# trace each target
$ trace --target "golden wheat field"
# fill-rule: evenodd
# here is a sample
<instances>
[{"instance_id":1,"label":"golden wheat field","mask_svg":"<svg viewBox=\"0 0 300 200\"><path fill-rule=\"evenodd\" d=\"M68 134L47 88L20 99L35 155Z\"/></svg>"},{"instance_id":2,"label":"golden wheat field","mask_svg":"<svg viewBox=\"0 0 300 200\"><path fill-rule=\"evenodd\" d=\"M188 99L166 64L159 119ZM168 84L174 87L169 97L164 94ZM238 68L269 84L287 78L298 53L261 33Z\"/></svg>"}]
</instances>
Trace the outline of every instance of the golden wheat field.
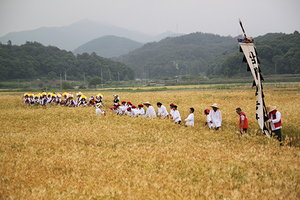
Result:
<instances>
[{"instance_id":1,"label":"golden wheat field","mask_svg":"<svg viewBox=\"0 0 300 200\"><path fill-rule=\"evenodd\" d=\"M75 108L52 106L43 107L37 106L29 107L22 103L22 93L0 93L1 122L0 154L0 199L7 199L300 199L300 154L298 142L299 136L299 114L300 95L299 90L265 90L265 98L266 104L276 105L282 115L284 146L280 147L277 140L264 137L260 132L255 117L255 90L225 90L204 91L191 89L187 90L136 93L119 92L120 100L130 101L135 105L147 101L151 102L157 111L156 103L160 100L169 110L168 103L176 103L183 120L188 116L190 107L195 107L195 127L186 127L173 124L172 120L162 119L134 118L126 116L117 116L108 109L112 104L114 92L103 92L107 116L96 116L94 107ZM218 103L223 119L222 126L219 131L208 130L204 125L206 117L202 112L214 103ZM241 137L237 134L239 117L235 111L235 107L241 107L248 117L249 125L249 133ZM86 96L95 95L97 92L89 92Z\"/></svg>"}]
</instances>

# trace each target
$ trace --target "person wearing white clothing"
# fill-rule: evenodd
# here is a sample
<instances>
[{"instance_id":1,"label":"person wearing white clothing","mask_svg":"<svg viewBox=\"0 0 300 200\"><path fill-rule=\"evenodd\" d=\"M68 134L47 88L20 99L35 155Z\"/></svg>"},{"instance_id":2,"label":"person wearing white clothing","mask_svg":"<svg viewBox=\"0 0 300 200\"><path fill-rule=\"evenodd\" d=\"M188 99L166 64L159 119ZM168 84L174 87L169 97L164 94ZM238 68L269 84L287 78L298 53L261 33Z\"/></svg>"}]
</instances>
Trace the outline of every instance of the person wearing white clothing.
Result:
<instances>
[{"instance_id":1,"label":"person wearing white clothing","mask_svg":"<svg viewBox=\"0 0 300 200\"><path fill-rule=\"evenodd\" d=\"M284 144L282 144L281 131L282 125L281 118L281 114L277 109L276 111L276 106L272 106L270 105L266 107L267 113L268 121L270 124L271 130L274 136L277 137L278 141L279 141L281 146Z\"/></svg>"},{"instance_id":2,"label":"person wearing white clothing","mask_svg":"<svg viewBox=\"0 0 300 200\"><path fill-rule=\"evenodd\" d=\"M188 126L194 126L194 108L190 108L190 112L189 116L185 119L186 123L185 125Z\"/></svg>"},{"instance_id":3,"label":"person wearing white clothing","mask_svg":"<svg viewBox=\"0 0 300 200\"><path fill-rule=\"evenodd\" d=\"M133 116L131 117L136 117L138 113L136 109L129 107L127 109L128 115Z\"/></svg>"},{"instance_id":4,"label":"person wearing white clothing","mask_svg":"<svg viewBox=\"0 0 300 200\"><path fill-rule=\"evenodd\" d=\"M145 113L144 108L143 110L143 105L142 104L138 104L138 109L135 111L137 111L137 115L139 115L143 117L144 117Z\"/></svg>"},{"instance_id":5,"label":"person wearing white clothing","mask_svg":"<svg viewBox=\"0 0 300 200\"><path fill-rule=\"evenodd\" d=\"M221 126L222 122L222 118L221 113L217 104L215 102L214 104L210 106L211 108L212 106L213 110L211 110L209 115L210 115L212 126L213 128L214 126L215 130L218 130Z\"/></svg>"},{"instance_id":6,"label":"person wearing white clothing","mask_svg":"<svg viewBox=\"0 0 300 200\"><path fill-rule=\"evenodd\" d=\"M126 101L122 101L121 104L122 102L122 106L120 106L121 112L122 110L122 115L123 115L127 114L127 110L128 106L126 105Z\"/></svg>"},{"instance_id":7,"label":"person wearing white clothing","mask_svg":"<svg viewBox=\"0 0 300 200\"><path fill-rule=\"evenodd\" d=\"M164 117L168 117L168 113L166 107L162 105L163 104L159 102L157 103L158 109L158 115L157 116L161 118L161 117L166 118Z\"/></svg>"},{"instance_id":8,"label":"person wearing white clothing","mask_svg":"<svg viewBox=\"0 0 300 200\"><path fill-rule=\"evenodd\" d=\"M174 104L172 102L170 105L170 119L174 118L173 117L174 109L173 111L172 106L174 106Z\"/></svg>"},{"instance_id":9,"label":"person wearing white clothing","mask_svg":"<svg viewBox=\"0 0 300 200\"><path fill-rule=\"evenodd\" d=\"M181 124L181 117L179 111L178 112L177 107L178 106L174 105L172 107L173 112L174 110L173 115L173 119L175 122L175 124Z\"/></svg>"},{"instance_id":10,"label":"person wearing white clothing","mask_svg":"<svg viewBox=\"0 0 300 200\"><path fill-rule=\"evenodd\" d=\"M153 108L149 102L145 102L144 104L147 108L146 112L145 117L150 117L155 118L156 117L156 113L154 108Z\"/></svg>"},{"instance_id":11,"label":"person wearing white clothing","mask_svg":"<svg viewBox=\"0 0 300 200\"><path fill-rule=\"evenodd\" d=\"M209 114L210 114L210 110L209 109L205 109L207 110L204 110L204 113L207 117L207 122L205 122L205 125L208 125L209 129L212 127L211 118Z\"/></svg>"}]
</instances>

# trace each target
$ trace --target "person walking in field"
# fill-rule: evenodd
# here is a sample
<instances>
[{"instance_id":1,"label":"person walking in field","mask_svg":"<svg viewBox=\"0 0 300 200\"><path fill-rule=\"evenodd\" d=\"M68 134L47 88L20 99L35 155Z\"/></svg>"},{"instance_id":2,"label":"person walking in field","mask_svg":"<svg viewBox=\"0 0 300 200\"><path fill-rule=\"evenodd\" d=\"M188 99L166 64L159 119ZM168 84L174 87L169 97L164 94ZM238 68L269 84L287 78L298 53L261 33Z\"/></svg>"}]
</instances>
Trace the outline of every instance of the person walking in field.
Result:
<instances>
[{"instance_id":1,"label":"person walking in field","mask_svg":"<svg viewBox=\"0 0 300 200\"><path fill-rule=\"evenodd\" d=\"M177 106L175 105L172 106L173 114L173 119L175 122L175 124L179 124L180 126L181 122L181 117L179 111L177 110Z\"/></svg>"},{"instance_id":2,"label":"person walking in field","mask_svg":"<svg viewBox=\"0 0 300 200\"><path fill-rule=\"evenodd\" d=\"M237 109L236 107L236 112L240 117L239 122L239 126L240 132L241 134L246 133L247 133L248 127L248 120L246 114L241 110L242 109L238 107Z\"/></svg>"},{"instance_id":3,"label":"person walking in field","mask_svg":"<svg viewBox=\"0 0 300 200\"><path fill-rule=\"evenodd\" d=\"M190 108L190 109L189 113L190 112L189 116L185 119L186 123L185 125L188 126L194 126L194 108Z\"/></svg>"},{"instance_id":4,"label":"person walking in field","mask_svg":"<svg viewBox=\"0 0 300 200\"><path fill-rule=\"evenodd\" d=\"M154 118L156 117L156 113L154 108L153 108L149 102L144 102L146 103L143 103L147 108L146 112L145 117L149 117Z\"/></svg>"},{"instance_id":5,"label":"person walking in field","mask_svg":"<svg viewBox=\"0 0 300 200\"><path fill-rule=\"evenodd\" d=\"M168 112L165 106L161 105L163 104L159 102L157 102L158 110L158 115L156 115L160 118L164 118L169 116L168 113Z\"/></svg>"},{"instance_id":6,"label":"person walking in field","mask_svg":"<svg viewBox=\"0 0 300 200\"><path fill-rule=\"evenodd\" d=\"M212 117L208 114L210 114L210 110L209 109L205 109L204 112L204 113L207 117L207 122L206 120L205 125L208 125L209 129L212 127L211 118Z\"/></svg>"},{"instance_id":7,"label":"person walking in field","mask_svg":"<svg viewBox=\"0 0 300 200\"><path fill-rule=\"evenodd\" d=\"M213 110L211 110L209 115L210 115L211 120L210 123L212 123L212 127L216 128L215 129L215 130L219 130L220 126L221 128L222 122L222 118L221 113L217 104L215 102L214 104L210 106L211 108L212 106Z\"/></svg>"},{"instance_id":8,"label":"person walking in field","mask_svg":"<svg viewBox=\"0 0 300 200\"><path fill-rule=\"evenodd\" d=\"M282 142L281 127L282 129L281 114L277 109L276 111L276 106L272 106L270 105L266 107L267 113L268 121L270 124L271 130L273 134L272 135L276 137L277 137L278 141L279 141L281 146L283 145Z\"/></svg>"}]
</instances>

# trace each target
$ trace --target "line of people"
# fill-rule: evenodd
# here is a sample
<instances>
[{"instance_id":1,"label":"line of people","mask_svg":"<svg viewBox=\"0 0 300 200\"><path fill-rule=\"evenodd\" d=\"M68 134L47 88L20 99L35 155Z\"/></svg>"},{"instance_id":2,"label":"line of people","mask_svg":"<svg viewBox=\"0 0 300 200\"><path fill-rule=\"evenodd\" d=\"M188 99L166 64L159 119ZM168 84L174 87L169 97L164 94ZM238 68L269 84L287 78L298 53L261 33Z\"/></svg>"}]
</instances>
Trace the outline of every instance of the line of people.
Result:
<instances>
[{"instance_id":1,"label":"line of people","mask_svg":"<svg viewBox=\"0 0 300 200\"><path fill-rule=\"evenodd\" d=\"M87 106L91 105L93 106L102 107L103 105L103 95L100 93L96 95L96 97L92 96L90 97L88 102L86 96L80 91L76 93L76 99L74 99L74 95L73 94L68 92L60 93L56 94L51 92L45 93L47 92L42 92L38 94L29 93L25 93L23 98L23 102L27 104L32 106L37 105L45 106L48 105L62 105L70 107L74 107Z\"/></svg>"},{"instance_id":2,"label":"line of people","mask_svg":"<svg viewBox=\"0 0 300 200\"><path fill-rule=\"evenodd\" d=\"M68 92L60 93L56 94L51 92L47 93L46 92L42 92L38 94L29 93L25 93L23 98L23 102L31 106L36 105L40 105L44 106L48 104L51 105L51 104L62 105L70 107L95 106L96 110L96 115L101 114L107 115L105 111L100 109L103 107L103 96L101 93L97 94L95 98L91 96L88 102L86 96L80 91L76 93L76 99L74 99L74 95ZM142 104L138 104L137 107L130 102L123 101L119 105L120 99L116 93L114 96L113 105L110 109L111 110L119 115L129 115L135 117L139 116L144 117L149 117L153 118L157 117L162 118L169 118L174 120L175 124L181 124L182 119L180 113L177 109L177 106L172 103L170 105L170 113L168 113L167 109L161 102L157 102L158 111L157 115L154 108L149 101ZM281 119L281 113L277 110L275 106L270 106L270 105L266 107L267 113L266 120L268 120L272 134L278 138L282 146L282 141L281 130L282 126ZM214 104L210 106L213 110L205 109L203 113L207 116L207 120L205 123L205 125L218 131L222 124L222 116L218 106L215 102ZM239 123L240 134L247 133L248 127L248 120L246 115L241 108L236 108L236 113L240 116ZM190 108L188 117L185 120L185 126L194 126L194 108ZM144 106L146 107L146 111L144 110Z\"/></svg>"},{"instance_id":3,"label":"line of people","mask_svg":"<svg viewBox=\"0 0 300 200\"><path fill-rule=\"evenodd\" d=\"M154 108L149 101L142 104L138 104L138 107L131 104L131 102L122 101L120 106L119 101L119 97L116 93L114 96L114 106L109 109L115 112L119 115L130 115L134 117L139 116L156 118L154 117L165 118L169 118L174 120L175 124L181 124L181 117L176 105L172 103L170 105L170 112L169 114L166 108L161 102L157 102L158 111L157 115ZM281 130L282 126L281 119L281 112L277 111L275 106L268 105L266 109L268 113L266 117L268 122L269 122L271 131L275 137L279 140L281 146L282 145ZM219 130L222 124L222 116L218 106L215 102L214 104L210 106L213 110L205 109L203 113L207 116L207 120L205 123L210 129ZM239 129L241 134L246 133L249 127L248 124L248 119L245 113L241 108L236 108L236 113L240 116L239 121ZM190 126L194 126L194 108L190 108L189 112L190 112L189 116L184 120L186 121L185 125ZM146 113L143 108L144 104L146 108Z\"/></svg>"},{"instance_id":4,"label":"line of people","mask_svg":"<svg viewBox=\"0 0 300 200\"><path fill-rule=\"evenodd\" d=\"M182 119L180 114L178 110L177 111L177 106L172 103L170 105L170 112L169 114L166 108L161 102L157 102L158 111L157 115L154 108L151 104L151 103L147 101L142 104L138 104L138 106L137 107L130 102L123 101L122 100L120 105L120 97L116 94L114 96L114 106L110 108L110 109L118 115L128 115L134 117L144 117L157 118L155 117L162 118L169 118L173 120L174 120L175 124L181 124ZM189 112L190 112L189 116L185 119L186 123L184 124L187 126L194 126L194 108L190 108ZM146 107L146 111L144 110L144 106Z\"/></svg>"}]
</instances>

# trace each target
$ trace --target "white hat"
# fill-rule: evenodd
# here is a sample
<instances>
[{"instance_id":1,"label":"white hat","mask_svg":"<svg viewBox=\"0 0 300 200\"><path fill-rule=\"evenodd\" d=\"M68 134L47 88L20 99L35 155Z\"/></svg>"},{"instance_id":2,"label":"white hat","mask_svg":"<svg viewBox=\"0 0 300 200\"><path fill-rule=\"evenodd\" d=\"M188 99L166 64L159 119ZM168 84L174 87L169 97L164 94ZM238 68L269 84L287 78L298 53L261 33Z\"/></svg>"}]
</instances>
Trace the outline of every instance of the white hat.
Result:
<instances>
[{"instance_id":1,"label":"white hat","mask_svg":"<svg viewBox=\"0 0 300 200\"><path fill-rule=\"evenodd\" d=\"M151 105L151 102L150 104L148 101L143 103L145 106L146 104Z\"/></svg>"},{"instance_id":2,"label":"white hat","mask_svg":"<svg viewBox=\"0 0 300 200\"><path fill-rule=\"evenodd\" d=\"M209 107L214 107L219 109L218 105L215 103Z\"/></svg>"}]
</instances>

